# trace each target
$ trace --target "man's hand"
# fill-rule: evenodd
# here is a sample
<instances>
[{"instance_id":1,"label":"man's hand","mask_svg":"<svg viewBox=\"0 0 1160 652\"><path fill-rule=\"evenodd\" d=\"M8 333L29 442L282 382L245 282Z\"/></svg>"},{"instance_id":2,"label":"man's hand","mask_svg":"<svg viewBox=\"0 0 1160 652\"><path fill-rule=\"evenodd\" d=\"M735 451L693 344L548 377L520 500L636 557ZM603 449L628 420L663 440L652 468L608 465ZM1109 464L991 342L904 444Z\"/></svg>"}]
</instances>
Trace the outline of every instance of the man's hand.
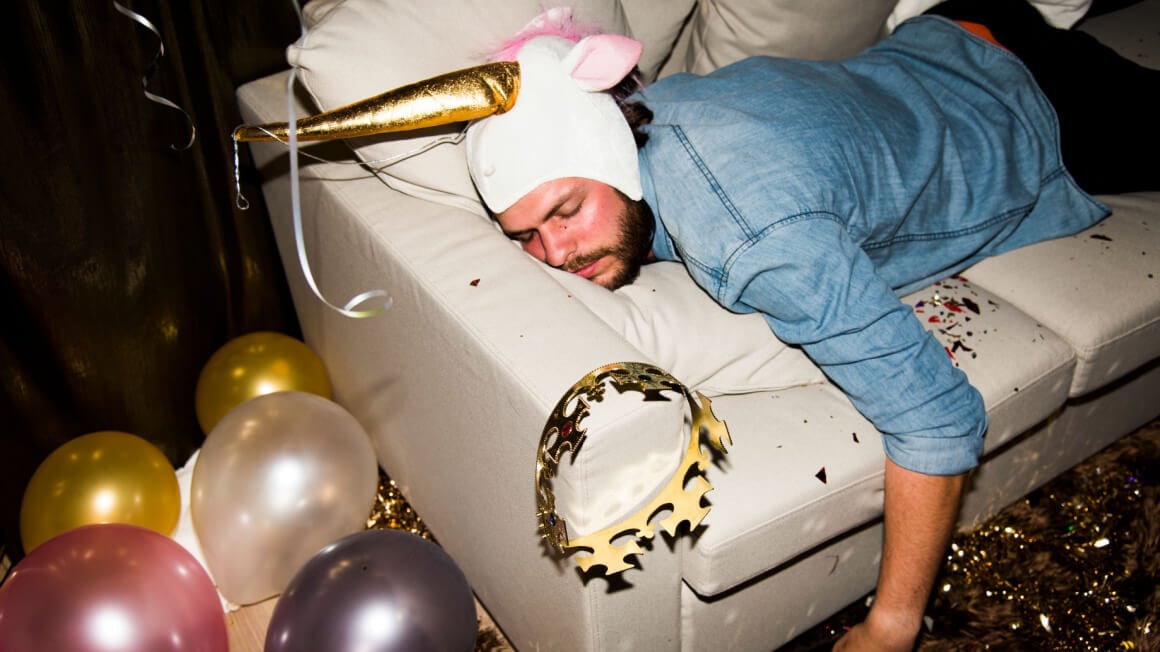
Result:
<instances>
[{"instance_id":1,"label":"man's hand","mask_svg":"<svg viewBox=\"0 0 1160 652\"><path fill-rule=\"evenodd\" d=\"M843 652L884 651L910 652L915 645L928 599L954 528L966 474L951 476L934 476L917 473L899 466L887 459L885 477L883 554L875 600L865 621L852 629L838 641L833 650Z\"/></svg>"},{"instance_id":2,"label":"man's hand","mask_svg":"<svg viewBox=\"0 0 1160 652\"><path fill-rule=\"evenodd\" d=\"M856 625L840 638L833 648L834 652L910 652L914 648L916 640L916 632L903 623L897 630L892 630L888 624L877 628L869 619L865 622Z\"/></svg>"}]
</instances>

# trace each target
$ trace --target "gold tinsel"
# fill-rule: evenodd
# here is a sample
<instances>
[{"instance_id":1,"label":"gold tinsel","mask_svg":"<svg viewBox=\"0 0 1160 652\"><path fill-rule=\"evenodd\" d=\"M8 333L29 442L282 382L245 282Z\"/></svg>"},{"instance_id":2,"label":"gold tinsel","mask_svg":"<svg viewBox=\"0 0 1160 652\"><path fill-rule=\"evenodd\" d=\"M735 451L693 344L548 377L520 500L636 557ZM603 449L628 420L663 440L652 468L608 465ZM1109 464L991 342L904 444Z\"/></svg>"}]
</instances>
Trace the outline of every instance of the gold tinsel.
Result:
<instances>
[{"instance_id":1,"label":"gold tinsel","mask_svg":"<svg viewBox=\"0 0 1160 652\"><path fill-rule=\"evenodd\" d=\"M1156 423L1116 447L1082 464L976 528L955 537L935 591L931 609L933 628L923 649L947 649L951 641L973 640L973 649L1009 649L1017 642L1020 649L1078 651L1136 650L1157 638L1156 554L1158 545L1156 527L1157 465L1160 461L1160 430Z\"/></svg>"},{"instance_id":2,"label":"gold tinsel","mask_svg":"<svg viewBox=\"0 0 1160 652\"><path fill-rule=\"evenodd\" d=\"M1025 650L1067 652L1145 652L1160 649L1160 449L1160 419L1117 442L971 530L957 533L936 583L916 650L920 652L975 650ZM819 644L831 643L865 617L873 597L852 605L781 649L785 652L820 649Z\"/></svg>"},{"instance_id":3,"label":"gold tinsel","mask_svg":"<svg viewBox=\"0 0 1160 652\"><path fill-rule=\"evenodd\" d=\"M395 483L380 468L378 489L372 509L366 524L366 529L393 529L402 530L433 541L432 536L420 517L411 507Z\"/></svg>"}]
</instances>

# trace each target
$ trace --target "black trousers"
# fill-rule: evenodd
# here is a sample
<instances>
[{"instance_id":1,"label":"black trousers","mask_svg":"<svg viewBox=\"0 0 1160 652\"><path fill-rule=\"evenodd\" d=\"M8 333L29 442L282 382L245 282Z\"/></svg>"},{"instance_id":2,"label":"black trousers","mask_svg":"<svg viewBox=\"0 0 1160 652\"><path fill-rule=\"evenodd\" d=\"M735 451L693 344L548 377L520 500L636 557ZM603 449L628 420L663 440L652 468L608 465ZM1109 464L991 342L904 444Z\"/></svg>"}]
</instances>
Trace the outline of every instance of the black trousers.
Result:
<instances>
[{"instance_id":1,"label":"black trousers","mask_svg":"<svg viewBox=\"0 0 1160 652\"><path fill-rule=\"evenodd\" d=\"M1126 59L1085 32L1053 28L1032 5L1020 0L949 0L931 8L927 13L986 25L998 41L1024 62L1059 115L1062 153L1065 165L1082 188L1093 194L1160 190L1160 103L1154 97L1160 89L1160 70L1146 68Z\"/></svg>"}]
</instances>

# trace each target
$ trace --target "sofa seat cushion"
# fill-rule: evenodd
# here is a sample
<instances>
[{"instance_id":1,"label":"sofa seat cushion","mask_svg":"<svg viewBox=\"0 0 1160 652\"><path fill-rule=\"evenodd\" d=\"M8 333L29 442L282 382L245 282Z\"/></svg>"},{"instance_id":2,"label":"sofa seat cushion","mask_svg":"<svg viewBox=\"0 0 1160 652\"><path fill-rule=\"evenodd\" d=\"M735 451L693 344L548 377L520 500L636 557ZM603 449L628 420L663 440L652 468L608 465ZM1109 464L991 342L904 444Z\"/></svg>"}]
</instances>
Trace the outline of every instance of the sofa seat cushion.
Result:
<instances>
[{"instance_id":1,"label":"sofa seat cushion","mask_svg":"<svg viewBox=\"0 0 1160 652\"><path fill-rule=\"evenodd\" d=\"M713 399L714 413L728 424L734 443L729 455L707 474L715 488L708 496L713 507L682 561L683 579L701 596L712 596L771 570L841 534L879 517L882 509L883 452L880 433L856 411L842 392L830 383L819 383L745 396L721 396ZM985 449L989 452L1057 411L1066 400L1076 357L1067 342L1023 312L965 277L954 277L903 298L929 330L933 332L982 394L991 420Z\"/></svg>"},{"instance_id":2,"label":"sofa seat cushion","mask_svg":"<svg viewBox=\"0 0 1160 652\"><path fill-rule=\"evenodd\" d=\"M1039 323L1064 338L1077 353L1077 364L1070 390L1071 397L1082 396L1124 376L1160 355L1160 220L1160 192L1100 197L1114 213L1098 224L1074 236L1040 243L987 260L966 271L964 275L1035 318Z\"/></svg>"},{"instance_id":3,"label":"sofa seat cushion","mask_svg":"<svg viewBox=\"0 0 1160 652\"><path fill-rule=\"evenodd\" d=\"M880 436L837 387L822 383L762 394L760 404L754 400L758 395L727 395L713 399L713 413L728 424L733 442L728 454L706 473L714 488L707 497L712 507L682 558L682 578L698 595L713 596L762 574L846 530L880 516L882 508L883 451Z\"/></svg>"},{"instance_id":4,"label":"sofa seat cushion","mask_svg":"<svg viewBox=\"0 0 1160 652\"><path fill-rule=\"evenodd\" d=\"M964 371L981 394L990 419L985 443L986 454L1056 412L1067 399L1075 367L1076 356L1070 345L1059 336L1032 318L965 276L961 275L943 280L903 298L914 310L916 316L942 344L953 364Z\"/></svg>"}]
</instances>

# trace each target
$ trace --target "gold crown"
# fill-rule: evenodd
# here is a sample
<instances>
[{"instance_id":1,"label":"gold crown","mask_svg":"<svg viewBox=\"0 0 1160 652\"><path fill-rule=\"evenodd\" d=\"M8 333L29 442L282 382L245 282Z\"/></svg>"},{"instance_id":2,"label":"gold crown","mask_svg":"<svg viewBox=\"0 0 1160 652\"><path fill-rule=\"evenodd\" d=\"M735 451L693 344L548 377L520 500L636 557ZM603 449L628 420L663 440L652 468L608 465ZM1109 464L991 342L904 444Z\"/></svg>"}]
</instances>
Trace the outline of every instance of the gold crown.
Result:
<instances>
[{"instance_id":1,"label":"gold crown","mask_svg":"<svg viewBox=\"0 0 1160 652\"><path fill-rule=\"evenodd\" d=\"M690 530L696 527L709 512L710 507L702 504L702 497L713 488L704 474L709 462L709 451L701 447L702 438L707 438L710 445L722 454L726 453L725 445L732 443L726 424L713 416L710 400L698 392L695 398L686 387L669 374L655 366L637 362L622 362L603 366L584 376L565 393L547 420L537 453L536 486L539 526L545 540L560 554L575 551L588 551L574 558L584 572L601 565L608 576L632 568L626 557L644 553L638 541L655 536L655 526L651 521L666 507L672 513L657 522L673 537L682 522L688 522ZM641 509L610 527L573 539L569 538L565 521L556 513L554 494L549 482L554 476L562 457L570 451L573 460L579 451L587 435L581 423L590 414L590 401L603 401L606 381L620 393L631 391L643 393L645 401L669 401L663 392L675 392L686 398L691 414L691 428L688 445L677 469L659 492ZM697 477L690 485L687 481L695 465ZM618 545L612 542L633 534L625 543ZM574 403L571 413L564 412Z\"/></svg>"}]
</instances>

